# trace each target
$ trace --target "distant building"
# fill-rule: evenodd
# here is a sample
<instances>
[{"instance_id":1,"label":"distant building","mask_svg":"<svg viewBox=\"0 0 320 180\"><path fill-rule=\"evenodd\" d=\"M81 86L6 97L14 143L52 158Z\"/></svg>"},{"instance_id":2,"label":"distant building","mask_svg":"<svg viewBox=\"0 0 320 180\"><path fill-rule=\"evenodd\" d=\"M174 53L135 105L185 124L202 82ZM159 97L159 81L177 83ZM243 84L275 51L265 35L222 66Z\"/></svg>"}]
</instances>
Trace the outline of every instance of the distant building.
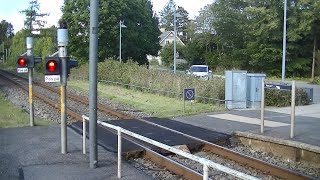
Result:
<instances>
[{"instance_id":1,"label":"distant building","mask_svg":"<svg viewBox=\"0 0 320 180\"><path fill-rule=\"evenodd\" d=\"M166 44L173 43L174 43L174 31L165 31L159 36L160 38L160 44L163 48ZM185 46L185 45L177 35L176 38L176 43Z\"/></svg>"},{"instance_id":2,"label":"distant building","mask_svg":"<svg viewBox=\"0 0 320 180\"><path fill-rule=\"evenodd\" d=\"M164 31L164 29L161 29L162 34L159 36L160 42L159 42L161 47L163 48L166 44L174 43L174 31ZM157 60L160 66L162 64L161 57L159 56L155 56L147 55L148 61L153 60ZM177 35L176 38L176 43L185 46L185 45ZM161 52L157 53L160 54L160 53Z\"/></svg>"}]
</instances>

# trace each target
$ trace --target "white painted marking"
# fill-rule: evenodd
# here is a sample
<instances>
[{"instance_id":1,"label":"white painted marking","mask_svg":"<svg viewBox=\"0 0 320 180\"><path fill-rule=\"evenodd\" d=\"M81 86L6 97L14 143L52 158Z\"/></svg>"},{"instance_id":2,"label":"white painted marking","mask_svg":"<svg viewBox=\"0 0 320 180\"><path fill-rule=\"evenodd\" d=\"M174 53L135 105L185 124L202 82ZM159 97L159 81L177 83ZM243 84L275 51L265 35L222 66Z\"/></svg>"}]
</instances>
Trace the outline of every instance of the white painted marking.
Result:
<instances>
[{"instance_id":1,"label":"white painted marking","mask_svg":"<svg viewBox=\"0 0 320 180\"><path fill-rule=\"evenodd\" d=\"M252 118L248 117L235 115L231 114L218 114L214 115L207 115L210 117L222 119L232 121L244 123L251 124L260 125L260 119L256 118ZM278 122L274 121L264 120L264 122L265 126L272 127L276 127L289 126L289 124L285 123Z\"/></svg>"}]
</instances>

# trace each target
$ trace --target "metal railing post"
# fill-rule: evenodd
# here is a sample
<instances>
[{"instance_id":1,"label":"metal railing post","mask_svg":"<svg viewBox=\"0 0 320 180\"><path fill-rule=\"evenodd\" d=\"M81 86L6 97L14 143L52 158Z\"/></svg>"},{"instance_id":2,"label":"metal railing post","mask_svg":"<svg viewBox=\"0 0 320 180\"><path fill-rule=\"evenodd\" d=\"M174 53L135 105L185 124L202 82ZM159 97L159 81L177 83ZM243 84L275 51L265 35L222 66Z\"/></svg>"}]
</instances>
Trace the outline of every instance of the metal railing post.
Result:
<instances>
[{"instance_id":1,"label":"metal railing post","mask_svg":"<svg viewBox=\"0 0 320 180\"><path fill-rule=\"evenodd\" d=\"M293 138L294 136L294 131L295 115L295 83L296 85L295 81L292 81L292 90L291 105L291 127L290 134L290 138Z\"/></svg>"},{"instance_id":2,"label":"metal railing post","mask_svg":"<svg viewBox=\"0 0 320 180\"><path fill-rule=\"evenodd\" d=\"M122 162L121 158L122 150L121 133L121 130L120 128L117 130L118 134L118 178L121 178L121 160Z\"/></svg>"},{"instance_id":3,"label":"metal railing post","mask_svg":"<svg viewBox=\"0 0 320 180\"><path fill-rule=\"evenodd\" d=\"M261 134L265 133L264 132L264 118L265 102L265 90L264 88L265 84L264 80L262 80L261 89Z\"/></svg>"},{"instance_id":4,"label":"metal railing post","mask_svg":"<svg viewBox=\"0 0 320 180\"><path fill-rule=\"evenodd\" d=\"M83 154L86 154L86 121L84 117L82 122L83 124Z\"/></svg>"},{"instance_id":5,"label":"metal railing post","mask_svg":"<svg viewBox=\"0 0 320 180\"><path fill-rule=\"evenodd\" d=\"M209 176L209 169L207 165L205 164L203 164L203 180L208 180Z\"/></svg>"}]
</instances>

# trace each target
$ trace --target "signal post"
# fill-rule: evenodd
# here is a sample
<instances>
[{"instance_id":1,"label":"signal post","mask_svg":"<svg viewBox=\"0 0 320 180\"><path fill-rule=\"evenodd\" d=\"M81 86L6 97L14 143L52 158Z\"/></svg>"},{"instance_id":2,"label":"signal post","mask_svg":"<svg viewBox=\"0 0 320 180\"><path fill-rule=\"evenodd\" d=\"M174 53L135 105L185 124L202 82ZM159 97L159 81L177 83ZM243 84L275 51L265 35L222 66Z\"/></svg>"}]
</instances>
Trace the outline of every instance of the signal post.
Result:
<instances>
[{"instance_id":1,"label":"signal post","mask_svg":"<svg viewBox=\"0 0 320 180\"><path fill-rule=\"evenodd\" d=\"M67 64L68 58L67 54L68 36L68 32L66 23L61 23L60 25L60 29L58 29L58 39L59 55L61 62L61 79L60 83L61 99L60 97L61 105L61 153L66 155L67 151L67 125L66 104L66 96L67 76Z\"/></svg>"},{"instance_id":2,"label":"signal post","mask_svg":"<svg viewBox=\"0 0 320 180\"><path fill-rule=\"evenodd\" d=\"M67 76L70 69L77 66L78 62L75 60L70 60L67 53L68 37L68 32L66 23L60 23L60 27L57 31L57 38L59 50L50 56L45 58L45 82L60 82L60 100L61 122L61 153L66 155L67 151L67 128L66 99ZM53 57L58 54L60 57Z\"/></svg>"},{"instance_id":3,"label":"signal post","mask_svg":"<svg viewBox=\"0 0 320 180\"><path fill-rule=\"evenodd\" d=\"M29 73L29 96L30 122L30 126L34 126L34 117L33 98L33 69L36 62L35 63L35 59L40 62L37 58L34 58L32 54L33 44L33 37L28 37L27 36L26 41L27 52L17 57L17 73Z\"/></svg>"},{"instance_id":4,"label":"signal post","mask_svg":"<svg viewBox=\"0 0 320 180\"><path fill-rule=\"evenodd\" d=\"M29 98L30 114L30 126L34 126L34 114L33 97L33 67L30 67L29 70ZM27 37L26 40L27 52L27 56L32 56L33 41L33 37ZM33 61L33 66L34 64L34 58Z\"/></svg>"}]
</instances>

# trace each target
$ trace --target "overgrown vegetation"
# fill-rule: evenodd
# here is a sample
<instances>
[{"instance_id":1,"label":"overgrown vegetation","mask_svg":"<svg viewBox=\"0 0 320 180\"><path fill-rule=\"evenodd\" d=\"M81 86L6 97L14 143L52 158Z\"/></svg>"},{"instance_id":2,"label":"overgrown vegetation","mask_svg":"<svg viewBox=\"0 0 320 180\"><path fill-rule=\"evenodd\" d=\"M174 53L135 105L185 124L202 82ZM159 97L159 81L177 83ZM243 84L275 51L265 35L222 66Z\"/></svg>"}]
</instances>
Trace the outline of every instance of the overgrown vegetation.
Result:
<instances>
[{"instance_id":1,"label":"overgrown vegetation","mask_svg":"<svg viewBox=\"0 0 320 180\"><path fill-rule=\"evenodd\" d=\"M156 117L165 118L196 114L215 111L220 111L224 109L223 106L219 107L211 104L195 103L186 102L184 108L184 102L180 99L162 96L155 94L145 93L138 90L132 89L126 89L122 87L118 86L114 86L103 83L98 83L98 91L99 97L104 98L123 104L127 105L146 114ZM72 80L68 82L68 87L75 89L88 93L89 89L88 81Z\"/></svg>"},{"instance_id":2,"label":"overgrown vegetation","mask_svg":"<svg viewBox=\"0 0 320 180\"><path fill-rule=\"evenodd\" d=\"M122 63L109 59L104 62L98 63L98 79L100 80L117 82L127 84L132 84L136 86L140 86L156 90L171 91L172 92L165 95L172 96L178 96L173 93L182 93L184 88L188 88L192 87L196 88L197 96L202 96L214 99L224 99L224 79L220 78L214 78L211 80L206 81L190 76L186 76L183 74L175 74L168 72L161 71L153 69L149 69L145 66L140 66L136 63L132 61L128 61L127 63ZM73 77L88 77L88 65L84 65L71 72ZM199 101L203 101L200 98ZM178 97L183 97L181 95Z\"/></svg>"},{"instance_id":3,"label":"overgrown vegetation","mask_svg":"<svg viewBox=\"0 0 320 180\"><path fill-rule=\"evenodd\" d=\"M132 61L128 61L127 63L122 63L109 59L98 64L98 80L101 82L109 81L123 84L127 84L127 88L135 89L141 87L137 89L152 92L156 90L161 90L163 95L171 97L182 98L183 89L192 87L196 88L197 96L206 97L206 98L198 98L197 102L213 103L217 100L223 100L224 96L225 80L222 78L214 78L211 80L205 81L191 76L187 76L183 74L174 74L170 72L155 70L157 69L148 69L147 66L140 66L136 63ZM286 91L270 89L266 89L266 106L277 106L279 107L290 106L291 102L291 91ZM72 71L72 77L77 79L82 78L86 80L88 79L88 65L84 65ZM296 105L307 105L309 102L307 95L301 88L296 91ZM163 91L169 91L170 93ZM210 100L206 99L210 98Z\"/></svg>"}]
</instances>

